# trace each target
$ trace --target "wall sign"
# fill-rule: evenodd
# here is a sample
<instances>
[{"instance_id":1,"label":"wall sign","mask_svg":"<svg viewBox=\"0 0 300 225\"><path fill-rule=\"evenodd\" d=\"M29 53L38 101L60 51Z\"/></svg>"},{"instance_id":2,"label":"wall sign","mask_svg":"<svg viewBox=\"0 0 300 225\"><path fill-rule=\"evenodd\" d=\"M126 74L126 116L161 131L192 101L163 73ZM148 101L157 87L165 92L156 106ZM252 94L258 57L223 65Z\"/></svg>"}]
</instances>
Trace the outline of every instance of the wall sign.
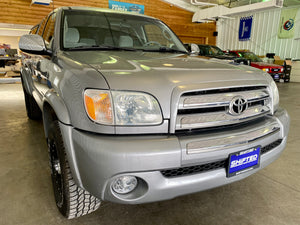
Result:
<instances>
[{"instance_id":1,"label":"wall sign","mask_svg":"<svg viewBox=\"0 0 300 225\"><path fill-rule=\"evenodd\" d=\"M134 12L142 14L144 14L144 5L135 4L122 2L114 1L109 0L109 8L114 10L125 11Z\"/></svg>"},{"instance_id":2,"label":"wall sign","mask_svg":"<svg viewBox=\"0 0 300 225\"><path fill-rule=\"evenodd\" d=\"M31 4L47 5L50 5L50 2L53 0L32 0Z\"/></svg>"},{"instance_id":3,"label":"wall sign","mask_svg":"<svg viewBox=\"0 0 300 225\"><path fill-rule=\"evenodd\" d=\"M248 16L250 17L242 17L240 18L239 35L239 41L246 41L250 40L251 34L251 30L252 26L253 16Z\"/></svg>"},{"instance_id":4,"label":"wall sign","mask_svg":"<svg viewBox=\"0 0 300 225\"><path fill-rule=\"evenodd\" d=\"M293 38L294 36L295 25L297 12L299 10L296 8L292 8L294 9L286 9L281 11L278 33L278 38L282 39L286 39Z\"/></svg>"}]
</instances>

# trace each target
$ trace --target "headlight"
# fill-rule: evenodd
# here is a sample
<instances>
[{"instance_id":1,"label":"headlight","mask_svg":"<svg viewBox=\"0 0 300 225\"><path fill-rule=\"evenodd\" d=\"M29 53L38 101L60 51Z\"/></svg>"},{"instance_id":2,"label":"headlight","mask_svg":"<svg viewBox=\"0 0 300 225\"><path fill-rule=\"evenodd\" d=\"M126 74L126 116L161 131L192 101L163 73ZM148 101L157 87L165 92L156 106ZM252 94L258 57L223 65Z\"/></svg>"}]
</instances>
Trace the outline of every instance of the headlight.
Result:
<instances>
[{"instance_id":1,"label":"headlight","mask_svg":"<svg viewBox=\"0 0 300 225\"><path fill-rule=\"evenodd\" d=\"M108 125L113 125L114 121L113 118L113 114L111 100L110 92L109 91L99 90L89 89L84 92L84 98L85 108L88 115L90 119L98 123Z\"/></svg>"},{"instance_id":2,"label":"headlight","mask_svg":"<svg viewBox=\"0 0 300 225\"><path fill-rule=\"evenodd\" d=\"M280 72L283 72L284 69L282 68L281 67Z\"/></svg>"},{"instance_id":3,"label":"headlight","mask_svg":"<svg viewBox=\"0 0 300 225\"><path fill-rule=\"evenodd\" d=\"M266 72L269 72L269 68L263 68L262 70Z\"/></svg>"},{"instance_id":4,"label":"headlight","mask_svg":"<svg viewBox=\"0 0 300 225\"><path fill-rule=\"evenodd\" d=\"M278 108L279 104L279 94L278 89L276 83L272 80L270 84L272 85L270 85L272 96L273 102L272 100L273 109L273 113L275 113Z\"/></svg>"},{"instance_id":5,"label":"headlight","mask_svg":"<svg viewBox=\"0 0 300 225\"><path fill-rule=\"evenodd\" d=\"M157 125L162 123L162 117L160 107L158 103L155 98L148 94L137 92L116 91L112 91L113 100L114 104L115 116L115 121L116 125Z\"/></svg>"},{"instance_id":6,"label":"headlight","mask_svg":"<svg viewBox=\"0 0 300 225\"><path fill-rule=\"evenodd\" d=\"M160 107L156 99L152 96L148 94L139 92L121 91L113 91L95 90L89 89L84 92L84 96L85 108L89 118L98 123L106 125L121 125L128 126L151 125L156 125L161 124L163 119L161 112Z\"/></svg>"}]
</instances>

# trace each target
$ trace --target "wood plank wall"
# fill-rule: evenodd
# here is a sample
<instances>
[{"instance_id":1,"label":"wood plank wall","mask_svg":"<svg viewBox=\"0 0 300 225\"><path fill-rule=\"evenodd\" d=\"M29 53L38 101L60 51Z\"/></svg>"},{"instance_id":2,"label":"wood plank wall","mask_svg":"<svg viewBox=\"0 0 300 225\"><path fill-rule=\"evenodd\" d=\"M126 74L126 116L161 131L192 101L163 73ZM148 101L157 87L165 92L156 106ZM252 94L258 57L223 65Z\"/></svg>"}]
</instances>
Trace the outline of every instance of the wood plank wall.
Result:
<instances>
[{"instance_id":1,"label":"wood plank wall","mask_svg":"<svg viewBox=\"0 0 300 225\"><path fill-rule=\"evenodd\" d=\"M212 44L216 44L216 37L213 36L213 32L216 31L216 23L191 23L192 19L193 13L171 5L160 0L118 0L121 1L144 5L145 7L145 15L153 16L160 19L166 23L181 39L185 43ZM49 6L35 5L30 5L32 0L0 0L0 6L1 10L0 17L0 23L21 24L35 25L45 17L49 12L53 10L53 3ZM54 0L54 8L65 6L90 6L95 7L108 8L108 0Z\"/></svg>"}]
</instances>

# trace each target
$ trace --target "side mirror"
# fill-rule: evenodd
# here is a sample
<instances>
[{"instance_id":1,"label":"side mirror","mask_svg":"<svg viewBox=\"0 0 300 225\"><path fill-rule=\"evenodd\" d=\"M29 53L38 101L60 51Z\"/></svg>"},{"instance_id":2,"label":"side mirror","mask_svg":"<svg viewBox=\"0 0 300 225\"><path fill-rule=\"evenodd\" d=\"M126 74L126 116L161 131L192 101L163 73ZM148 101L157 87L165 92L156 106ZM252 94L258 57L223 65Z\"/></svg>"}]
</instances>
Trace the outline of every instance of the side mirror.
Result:
<instances>
[{"instance_id":1,"label":"side mirror","mask_svg":"<svg viewBox=\"0 0 300 225\"><path fill-rule=\"evenodd\" d=\"M38 35L34 34L30 34L21 36L19 42L19 49L27 53L34 54L46 55L50 55L52 53L48 50L47 49L45 43L42 37Z\"/></svg>"},{"instance_id":2,"label":"side mirror","mask_svg":"<svg viewBox=\"0 0 300 225\"><path fill-rule=\"evenodd\" d=\"M191 44L191 54L195 54L198 55L200 51L199 46L196 44Z\"/></svg>"}]
</instances>

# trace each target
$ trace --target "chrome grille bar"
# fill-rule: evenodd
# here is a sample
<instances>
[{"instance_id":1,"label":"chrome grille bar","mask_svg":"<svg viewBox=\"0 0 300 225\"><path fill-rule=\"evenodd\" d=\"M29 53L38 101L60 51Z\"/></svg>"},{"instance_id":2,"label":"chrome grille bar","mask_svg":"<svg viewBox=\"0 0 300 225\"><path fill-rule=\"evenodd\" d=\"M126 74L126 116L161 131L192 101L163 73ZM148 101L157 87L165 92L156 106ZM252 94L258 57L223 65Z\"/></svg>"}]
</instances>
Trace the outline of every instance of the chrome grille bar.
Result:
<instances>
[{"instance_id":1,"label":"chrome grille bar","mask_svg":"<svg viewBox=\"0 0 300 225\"><path fill-rule=\"evenodd\" d=\"M237 92L237 88L221 89L216 89L214 94L214 90L193 92L183 94L179 99L176 119L175 130L187 130L201 128L205 128L228 125L240 123L258 118L270 113L270 96L266 87L252 87L246 88L241 87ZM234 113L229 110L236 98L240 99L245 99L247 106L241 113Z\"/></svg>"},{"instance_id":2,"label":"chrome grille bar","mask_svg":"<svg viewBox=\"0 0 300 225\"><path fill-rule=\"evenodd\" d=\"M226 93L216 94L202 95L194 96L182 97L180 100L179 105L179 109L195 108L204 107L215 107L219 106L228 105L230 104L230 102L234 96L241 96L248 100L249 101L255 101L259 100L266 99L270 96L269 95L266 90L256 90L254 91L236 92Z\"/></svg>"},{"instance_id":3,"label":"chrome grille bar","mask_svg":"<svg viewBox=\"0 0 300 225\"><path fill-rule=\"evenodd\" d=\"M266 114L270 112L269 108L265 106L260 106L256 107L252 107L247 109L243 114L236 116L230 115L232 114L222 112L210 113L194 114L182 115L178 115L177 118L176 126L176 130L188 129L197 128L201 128L219 126L234 124L247 121L261 116Z\"/></svg>"}]
</instances>

